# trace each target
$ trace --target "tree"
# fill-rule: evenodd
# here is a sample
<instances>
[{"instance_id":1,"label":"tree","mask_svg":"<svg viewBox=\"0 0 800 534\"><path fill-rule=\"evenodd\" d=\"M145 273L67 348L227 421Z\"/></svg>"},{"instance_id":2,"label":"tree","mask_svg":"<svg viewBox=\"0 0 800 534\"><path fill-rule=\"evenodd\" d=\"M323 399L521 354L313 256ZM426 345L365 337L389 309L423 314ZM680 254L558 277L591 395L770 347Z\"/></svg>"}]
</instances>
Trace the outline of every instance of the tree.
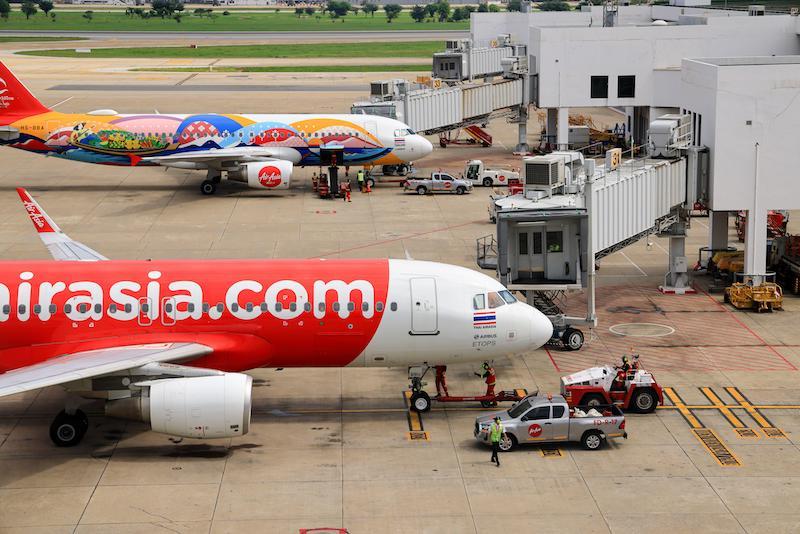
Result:
<instances>
[{"instance_id":1,"label":"tree","mask_svg":"<svg viewBox=\"0 0 800 534\"><path fill-rule=\"evenodd\" d=\"M384 10L386 14L387 22L390 23L393 19L397 18L400 13L403 9L401 5L397 4L388 4L384 6Z\"/></svg>"},{"instance_id":2,"label":"tree","mask_svg":"<svg viewBox=\"0 0 800 534\"><path fill-rule=\"evenodd\" d=\"M482 13L489 12L489 7L487 3L482 2L478 7L477 12Z\"/></svg>"},{"instance_id":3,"label":"tree","mask_svg":"<svg viewBox=\"0 0 800 534\"><path fill-rule=\"evenodd\" d=\"M357 16L359 11L360 11L360 7L354 5L350 7L350 11L355 15Z\"/></svg>"},{"instance_id":4,"label":"tree","mask_svg":"<svg viewBox=\"0 0 800 534\"><path fill-rule=\"evenodd\" d=\"M178 0L152 0L152 7L156 14L162 18L162 19L173 16L175 12L179 12L184 10L184 4Z\"/></svg>"},{"instance_id":5,"label":"tree","mask_svg":"<svg viewBox=\"0 0 800 534\"><path fill-rule=\"evenodd\" d=\"M295 15L299 18L304 14L304 9L299 7L296 7L294 11Z\"/></svg>"},{"instance_id":6,"label":"tree","mask_svg":"<svg viewBox=\"0 0 800 534\"><path fill-rule=\"evenodd\" d=\"M54 6L53 2L50 0L41 0L37 3L42 12L46 15L47 15L53 10Z\"/></svg>"},{"instance_id":7,"label":"tree","mask_svg":"<svg viewBox=\"0 0 800 534\"><path fill-rule=\"evenodd\" d=\"M34 15L39 11L35 5L32 1L24 1L21 6L21 11L26 15L26 20L30 18L30 16Z\"/></svg>"},{"instance_id":8,"label":"tree","mask_svg":"<svg viewBox=\"0 0 800 534\"><path fill-rule=\"evenodd\" d=\"M180 24L183 16L181 13L175 13L172 18L178 23Z\"/></svg>"},{"instance_id":9,"label":"tree","mask_svg":"<svg viewBox=\"0 0 800 534\"><path fill-rule=\"evenodd\" d=\"M364 4L362 8L364 12L370 14L374 18L374 14L377 10L378 9L376 5L368 2Z\"/></svg>"},{"instance_id":10,"label":"tree","mask_svg":"<svg viewBox=\"0 0 800 534\"><path fill-rule=\"evenodd\" d=\"M315 12L315 8L311 7L308 7L304 8L304 13L308 16L312 16Z\"/></svg>"},{"instance_id":11,"label":"tree","mask_svg":"<svg viewBox=\"0 0 800 534\"><path fill-rule=\"evenodd\" d=\"M0 16L4 21L8 20L11 9L9 2L6 0L0 0Z\"/></svg>"},{"instance_id":12,"label":"tree","mask_svg":"<svg viewBox=\"0 0 800 534\"><path fill-rule=\"evenodd\" d=\"M517 12L521 11L521 0L509 0L507 6L507 11L512 12Z\"/></svg>"},{"instance_id":13,"label":"tree","mask_svg":"<svg viewBox=\"0 0 800 534\"><path fill-rule=\"evenodd\" d=\"M457 22L469 17L469 13L465 11L463 7L456 7L453 11L451 20Z\"/></svg>"},{"instance_id":14,"label":"tree","mask_svg":"<svg viewBox=\"0 0 800 534\"><path fill-rule=\"evenodd\" d=\"M349 11L351 7L349 3L345 1L333 0L329 0L324 10L328 12L331 18L337 18L341 17L346 16Z\"/></svg>"},{"instance_id":15,"label":"tree","mask_svg":"<svg viewBox=\"0 0 800 534\"><path fill-rule=\"evenodd\" d=\"M552 0L548 0L539 4L539 9L542 11L566 11L570 10L570 6L566 2L562 1Z\"/></svg>"},{"instance_id":16,"label":"tree","mask_svg":"<svg viewBox=\"0 0 800 534\"><path fill-rule=\"evenodd\" d=\"M93 18L93 11L89 10L88 10L83 13L82 18L85 18L87 21L87 23L91 22Z\"/></svg>"},{"instance_id":17,"label":"tree","mask_svg":"<svg viewBox=\"0 0 800 534\"><path fill-rule=\"evenodd\" d=\"M437 14L439 22L443 22L447 21L450 16L450 6L448 0L439 0L435 5L436 9L435 13Z\"/></svg>"},{"instance_id":18,"label":"tree","mask_svg":"<svg viewBox=\"0 0 800 534\"><path fill-rule=\"evenodd\" d=\"M424 9L427 17L432 18L433 18L437 11L436 9L436 5L432 3L431 3L424 6Z\"/></svg>"},{"instance_id":19,"label":"tree","mask_svg":"<svg viewBox=\"0 0 800 534\"><path fill-rule=\"evenodd\" d=\"M489 12L496 13L501 11L500 7L499 6L495 4L491 4L490 6L489 4Z\"/></svg>"},{"instance_id":20,"label":"tree","mask_svg":"<svg viewBox=\"0 0 800 534\"><path fill-rule=\"evenodd\" d=\"M414 5L410 13L411 18L416 22L421 23L426 17L426 11L424 7L419 5Z\"/></svg>"}]
</instances>

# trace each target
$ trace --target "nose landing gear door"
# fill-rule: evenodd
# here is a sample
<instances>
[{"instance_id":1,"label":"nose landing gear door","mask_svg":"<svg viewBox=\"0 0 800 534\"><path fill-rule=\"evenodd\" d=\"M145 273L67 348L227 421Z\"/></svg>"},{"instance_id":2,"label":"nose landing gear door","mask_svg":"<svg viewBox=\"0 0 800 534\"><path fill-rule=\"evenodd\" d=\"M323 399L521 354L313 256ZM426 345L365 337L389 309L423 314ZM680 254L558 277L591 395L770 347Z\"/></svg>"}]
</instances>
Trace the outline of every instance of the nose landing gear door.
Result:
<instances>
[{"instance_id":1,"label":"nose landing gear door","mask_svg":"<svg viewBox=\"0 0 800 534\"><path fill-rule=\"evenodd\" d=\"M410 334L415 335L435 335L439 334L438 327L437 300L435 278L414 278L410 280L412 316L412 322Z\"/></svg>"}]
</instances>

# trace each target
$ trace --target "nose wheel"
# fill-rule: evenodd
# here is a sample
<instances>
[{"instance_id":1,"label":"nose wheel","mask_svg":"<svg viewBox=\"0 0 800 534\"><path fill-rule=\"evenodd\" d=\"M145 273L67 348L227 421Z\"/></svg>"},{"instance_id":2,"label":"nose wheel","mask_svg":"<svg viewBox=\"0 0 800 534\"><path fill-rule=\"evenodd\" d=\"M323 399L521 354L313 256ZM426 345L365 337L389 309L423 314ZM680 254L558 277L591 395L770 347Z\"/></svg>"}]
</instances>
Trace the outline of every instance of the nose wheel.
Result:
<instances>
[{"instance_id":1,"label":"nose wheel","mask_svg":"<svg viewBox=\"0 0 800 534\"><path fill-rule=\"evenodd\" d=\"M56 446L63 447L71 447L77 445L84 438L89 426L88 418L84 412L78 409L74 413L70 414L63 410L55 417L50 427L50 438Z\"/></svg>"},{"instance_id":2,"label":"nose wheel","mask_svg":"<svg viewBox=\"0 0 800 534\"><path fill-rule=\"evenodd\" d=\"M411 382L409 386L412 392L410 399L410 408L415 411L421 413L429 411L431 407L431 397L422 389L426 384L422 379L430 368L427 364L422 366L408 367L408 377Z\"/></svg>"}]
</instances>

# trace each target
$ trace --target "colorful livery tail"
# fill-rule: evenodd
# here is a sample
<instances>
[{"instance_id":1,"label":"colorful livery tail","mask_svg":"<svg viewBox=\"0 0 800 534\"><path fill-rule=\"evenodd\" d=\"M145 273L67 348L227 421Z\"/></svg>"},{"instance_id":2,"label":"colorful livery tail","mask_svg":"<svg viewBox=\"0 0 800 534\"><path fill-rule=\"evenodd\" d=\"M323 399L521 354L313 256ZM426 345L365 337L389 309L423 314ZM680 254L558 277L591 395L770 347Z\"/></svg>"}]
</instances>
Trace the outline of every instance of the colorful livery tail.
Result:
<instances>
[{"instance_id":1,"label":"colorful livery tail","mask_svg":"<svg viewBox=\"0 0 800 534\"><path fill-rule=\"evenodd\" d=\"M26 117L51 111L39 101L14 75L7 67L4 63L0 62L0 124L7 124Z\"/></svg>"}]
</instances>

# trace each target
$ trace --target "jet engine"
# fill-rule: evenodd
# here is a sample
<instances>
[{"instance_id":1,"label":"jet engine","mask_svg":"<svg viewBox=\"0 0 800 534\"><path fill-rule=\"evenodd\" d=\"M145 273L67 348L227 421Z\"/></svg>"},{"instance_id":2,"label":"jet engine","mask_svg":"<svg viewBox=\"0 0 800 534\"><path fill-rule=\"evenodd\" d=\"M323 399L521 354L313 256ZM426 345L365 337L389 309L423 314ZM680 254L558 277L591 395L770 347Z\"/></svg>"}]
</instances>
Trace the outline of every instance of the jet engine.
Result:
<instances>
[{"instance_id":1,"label":"jet engine","mask_svg":"<svg viewBox=\"0 0 800 534\"><path fill-rule=\"evenodd\" d=\"M292 162L281 160L272 160L265 162L261 162L247 163L240 165L239 170L228 172L228 178L235 181L246 182L250 188L272 190L289 188L293 167Z\"/></svg>"},{"instance_id":2,"label":"jet engine","mask_svg":"<svg viewBox=\"0 0 800 534\"><path fill-rule=\"evenodd\" d=\"M106 416L148 422L154 432L189 438L226 438L244 435L248 432L250 422L252 377L237 373L223 373L218 375L209 376L160 379L134 384L142 388L141 395L107 402L105 408Z\"/></svg>"}]
</instances>

